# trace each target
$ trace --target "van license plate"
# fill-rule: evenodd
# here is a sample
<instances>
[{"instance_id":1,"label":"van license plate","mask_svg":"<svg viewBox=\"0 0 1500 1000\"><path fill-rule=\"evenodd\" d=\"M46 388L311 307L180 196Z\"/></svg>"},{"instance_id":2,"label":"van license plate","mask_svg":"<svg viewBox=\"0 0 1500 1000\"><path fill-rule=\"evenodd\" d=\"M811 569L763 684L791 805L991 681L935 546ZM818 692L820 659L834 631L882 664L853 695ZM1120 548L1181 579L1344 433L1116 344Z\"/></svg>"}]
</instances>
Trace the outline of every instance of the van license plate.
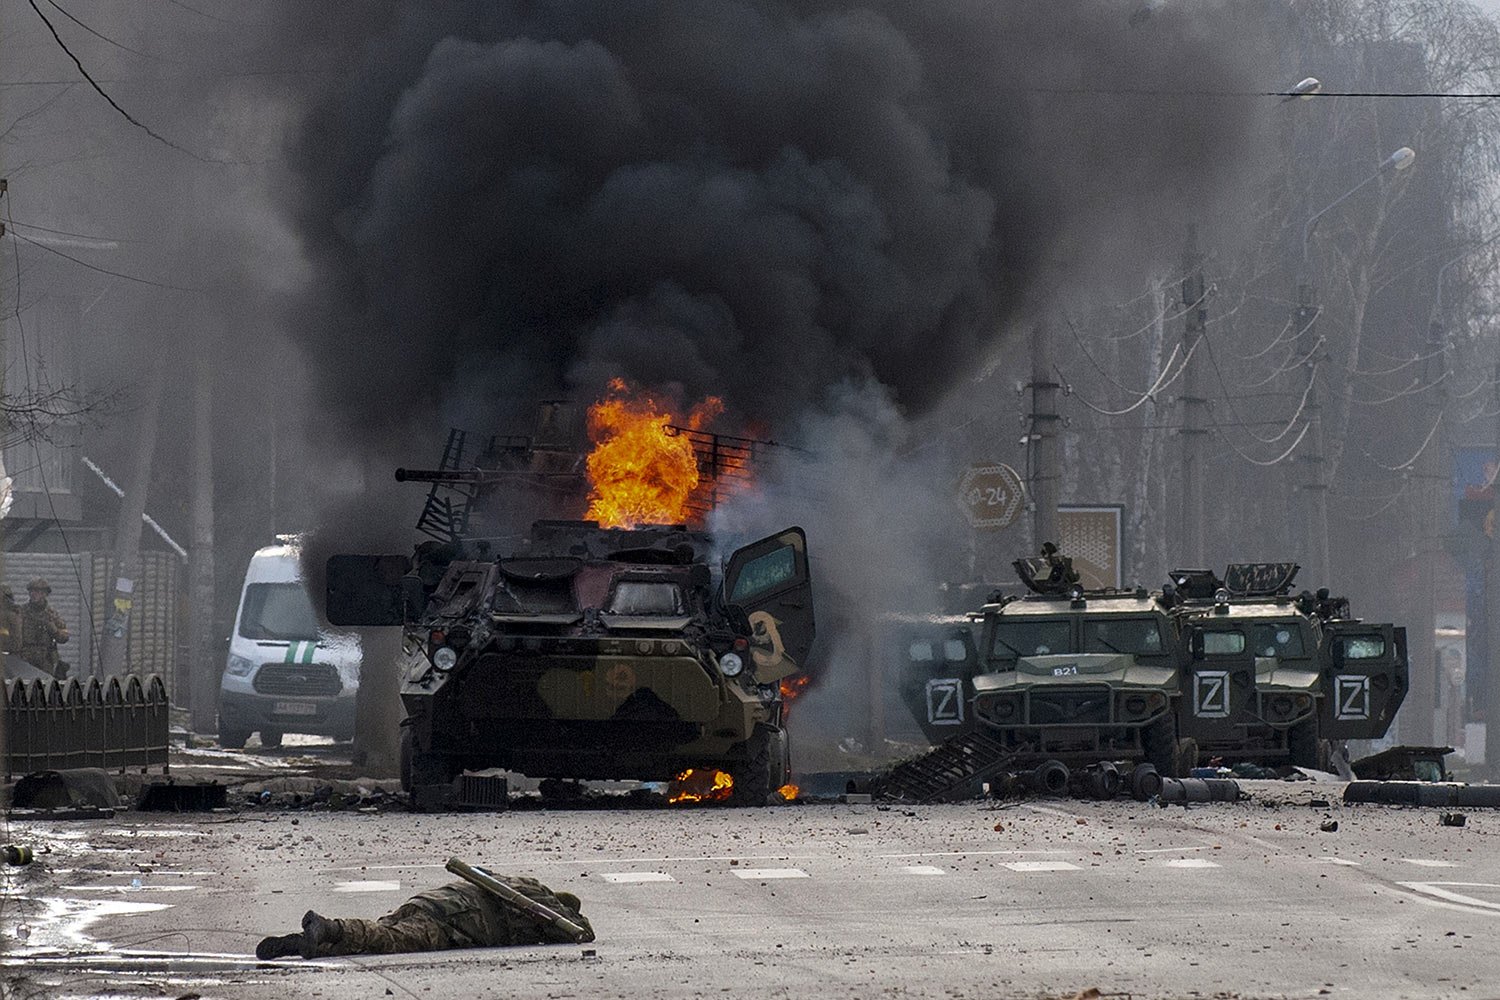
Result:
<instances>
[{"instance_id":1,"label":"van license plate","mask_svg":"<svg viewBox=\"0 0 1500 1000\"><path fill-rule=\"evenodd\" d=\"M314 715L318 712L316 705L310 703L278 701L274 703L273 713L279 715L298 715L303 716Z\"/></svg>"}]
</instances>

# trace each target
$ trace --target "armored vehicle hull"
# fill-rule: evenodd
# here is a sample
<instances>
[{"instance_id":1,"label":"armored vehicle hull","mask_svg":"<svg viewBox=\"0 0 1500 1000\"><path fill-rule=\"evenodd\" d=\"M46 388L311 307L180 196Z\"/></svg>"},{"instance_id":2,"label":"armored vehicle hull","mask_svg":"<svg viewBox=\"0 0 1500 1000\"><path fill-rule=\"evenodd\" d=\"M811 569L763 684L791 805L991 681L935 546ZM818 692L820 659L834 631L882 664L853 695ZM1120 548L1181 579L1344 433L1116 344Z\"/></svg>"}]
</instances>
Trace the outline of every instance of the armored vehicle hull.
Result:
<instances>
[{"instance_id":1,"label":"armored vehicle hull","mask_svg":"<svg viewBox=\"0 0 1500 1000\"><path fill-rule=\"evenodd\" d=\"M733 552L719 574L708 563L714 539L678 528L604 530L589 522L537 522L525 551L498 559L456 559L450 550L434 551L393 582L391 557L335 557L329 564L329 609L351 624L404 624L402 769L405 788L446 784L463 771L500 767L535 778L669 780L689 769L715 769L731 776L731 801L758 806L789 779L789 745L782 723L781 679L799 671L811 645L814 626L805 535L795 527ZM360 606L385 609L383 614L361 614ZM383 566L385 590L375 584Z\"/></svg>"}]
</instances>

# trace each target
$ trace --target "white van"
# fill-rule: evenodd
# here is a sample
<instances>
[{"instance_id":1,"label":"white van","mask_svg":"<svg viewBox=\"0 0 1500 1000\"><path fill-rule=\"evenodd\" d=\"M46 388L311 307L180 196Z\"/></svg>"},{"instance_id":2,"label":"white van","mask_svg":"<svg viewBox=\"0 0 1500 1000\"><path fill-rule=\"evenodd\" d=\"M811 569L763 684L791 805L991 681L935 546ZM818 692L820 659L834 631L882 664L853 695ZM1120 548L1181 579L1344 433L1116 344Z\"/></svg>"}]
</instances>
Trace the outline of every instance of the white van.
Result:
<instances>
[{"instance_id":1,"label":"white van","mask_svg":"<svg viewBox=\"0 0 1500 1000\"><path fill-rule=\"evenodd\" d=\"M353 736L361 651L357 637L333 634L321 628L302 575L296 536L278 536L281 544L257 550L247 568L219 694L219 744L226 748L242 748L252 732L259 732L263 747L279 746L286 732L323 735L346 741Z\"/></svg>"}]
</instances>

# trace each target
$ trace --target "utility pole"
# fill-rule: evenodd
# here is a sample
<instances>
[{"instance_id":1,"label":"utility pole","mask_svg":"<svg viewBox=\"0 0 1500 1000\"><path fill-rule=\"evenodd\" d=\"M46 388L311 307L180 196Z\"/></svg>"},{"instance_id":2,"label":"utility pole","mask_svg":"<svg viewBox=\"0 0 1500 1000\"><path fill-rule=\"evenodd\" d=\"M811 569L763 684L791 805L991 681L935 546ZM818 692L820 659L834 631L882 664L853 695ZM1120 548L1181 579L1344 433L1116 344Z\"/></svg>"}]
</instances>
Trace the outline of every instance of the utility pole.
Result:
<instances>
[{"instance_id":1,"label":"utility pole","mask_svg":"<svg viewBox=\"0 0 1500 1000\"><path fill-rule=\"evenodd\" d=\"M1184 254L1182 300L1186 315L1183 332L1182 349L1184 355L1181 442L1183 521L1181 534L1182 546L1178 565L1194 568L1205 566L1204 537L1205 533L1203 485L1204 475L1204 444L1207 434L1207 401L1202 392L1201 366L1194 366L1190 357L1206 334L1206 287L1197 239L1196 226L1190 226Z\"/></svg>"},{"instance_id":2,"label":"utility pole","mask_svg":"<svg viewBox=\"0 0 1500 1000\"><path fill-rule=\"evenodd\" d=\"M1483 699L1475 699L1485 725L1484 767L1490 777L1500 774L1500 704L1500 670L1496 670L1500 651L1500 522L1500 517L1492 514L1486 573L1485 602L1487 637L1486 661L1480 673ZM1496 403L1500 405L1500 363L1496 363L1492 377L1496 392ZM1500 462L1500 419L1496 421L1496 460ZM1470 664L1470 676L1472 685L1474 663Z\"/></svg>"},{"instance_id":3,"label":"utility pole","mask_svg":"<svg viewBox=\"0 0 1500 1000\"><path fill-rule=\"evenodd\" d=\"M1417 588L1408 635L1409 676L1408 692L1400 727L1401 742L1410 745L1432 745L1443 740L1453 740L1454 733L1435 734L1434 718L1440 669L1435 643L1437 578L1434 554L1444 550L1446 491L1443 430L1448 395L1443 379L1446 367L1441 319L1434 319L1429 326L1422 380L1428 385L1428 425L1435 428L1417 467L1418 484L1415 517Z\"/></svg>"},{"instance_id":4,"label":"utility pole","mask_svg":"<svg viewBox=\"0 0 1500 1000\"><path fill-rule=\"evenodd\" d=\"M1300 514L1304 529L1305 547L1299 562L1312 564L1306 579L1312 588L1332 586L1328 531L1326 470L1325 466L1321 384L1318 380L1318 369L1322 353L1317 336L1316 321L1320 310L1315 301L1315 292L1308 279L1298 285L1298 305L1294 315L1299 331L1295 341L1297 351L1305 358L1302 364L1312 385L1308 391L1306 404L1308 445L1297 457L1303 473L1297 488L1303 499Z\"/></svg>"},{"instance_id":5,"label":"utility pole","mask_svg":"<svg viewBox=\"0 0 1500 1000\"><path fill-rule=\"evenodd\" d=\"M206 337L198 336L198 354L194 361L192 396L192 495L191 508L192 534L189 570L190 580L189 665L191 720L193 731L199 733L217 732L216 704L222 658L215 642L214 533L214 493L212 439L212 369L207 354Z\"/></svg>"},{"instance_id":6,"label":"utility pole","mask_svg":"<svg viewBox=\"0 0 1500 1000\"><path fill-rule=\"evenodd\" d=\"M1048 329L1039 321L1031 333L1032 377L1029 386L1032 405L1027 441L1030 454L1030 489L1033 506L1033 545L1037 550L1045 542L1059 542L1057 515L1060 476L1058 444L1061 424L1056 409L1057 392L1060 387L1051 369Z\"/></svg>"},{"instance_id":7,"label":"utility pole","mask_svg":"<svg viewBox=\"0 0 1500 1000\"><path fill-rule=\"evenodd\" d=\"M127 653L130 622L140 568L140 538L158 433L160 405L164 389L165 358L153 358L146 382L146 392L139 415L134 458L117 518L113 568L116 577L108 619L105 624L100 662L102 675L107 676L124 674L128 670Z\"/></svg>"}]
</instances>

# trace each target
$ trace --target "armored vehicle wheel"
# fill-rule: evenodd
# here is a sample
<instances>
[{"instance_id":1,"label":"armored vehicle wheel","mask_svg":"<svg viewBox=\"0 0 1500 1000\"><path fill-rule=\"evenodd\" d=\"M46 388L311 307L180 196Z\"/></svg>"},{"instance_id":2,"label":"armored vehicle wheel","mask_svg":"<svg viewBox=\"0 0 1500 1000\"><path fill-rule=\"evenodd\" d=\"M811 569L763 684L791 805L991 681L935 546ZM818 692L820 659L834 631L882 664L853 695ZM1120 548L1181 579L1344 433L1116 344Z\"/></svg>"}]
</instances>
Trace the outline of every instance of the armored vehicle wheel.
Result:
<instances>
[{"instance_id":1,"label":"armored vehicle wheel","mask_svg":"<svg viewBox=\"0 0 1500 1000\"><path fill-rule=\"evenodd\" d=\"M261 729L260 734L261 744L263 748L278 748L282 745L283 737L283 733L277 730Z\"/></svg>"},{"instance_id":2,"label":"armored vehicle wheel","mask_svg":"<svg viewBox=\"0 0 1500 1000\"><path fill-rule=\"evenodd\" d=\"M218 743L223 749L243 749L251 734L252 731L221 722L219 726Z\"/></svg>"},{"instance_id":3,"label":"armored vehicle wheel","mask_svg":"<svg viewBox=\"0 0 1500 1000\"><path fill-rule=\"evenodd\" d=\"M1199 749L1196 739L1190 738L1176 740L1174 769L1171 776L1180 777L1187 777L1192 769L1198 765Z\"/></svg>"},{"instance_id":4,"label":"armored vehicle wheel","mask_svg":"<svg viewBox=\"0 0 1500 1000\"><path fill-rule=\"evenodd\" d=\"M1329 770L1328 743L1319 739L1316 718L1296 724L1289 729L1287 735L1287 744L1290 762L1295 767L1323 770Z\"/></svg>"},{"instance_id":5,"label":"armored vehicle wheel","mask_svg":"<svg viewBox=\"0 0 1500 1000\"><path fill-rule=\"evenodd\" d=\"M746 757L743 762L732 767L729 772L733 781L730 802L733 806L766 806L772 793L785 782L776 780L785 774L785 734L783 730L762 724L757 726L746 744Z\"/></svg>"},{"instance_id":6,"label":"armored vehicle wheel","mask_svg":"<svg viewBox=\"0 0 1500 1000\"><path fill-rule=\"evenodd\" d=\"M1170 714L1143 729L1141 738L1145 760L1155 766L1158 773L1164 777L1181 777L1177 770L1178 762L1178 742L1176 736L1175 720Z\"/></svg>"},{"instance_id":7,"label":"armored vehicle wheel","mask_svg":"<svg viewBox=\"0 0 1500 1000\"><path fill-rule=\"evenodd\" d=\"M455 773L453 762L445 755L428 753L417 750L412 730L408 727L404 727L401 734L400 771L401 788L409 794L415 786L446 784L452 781Z\"/></svg>"}]
</instances>

